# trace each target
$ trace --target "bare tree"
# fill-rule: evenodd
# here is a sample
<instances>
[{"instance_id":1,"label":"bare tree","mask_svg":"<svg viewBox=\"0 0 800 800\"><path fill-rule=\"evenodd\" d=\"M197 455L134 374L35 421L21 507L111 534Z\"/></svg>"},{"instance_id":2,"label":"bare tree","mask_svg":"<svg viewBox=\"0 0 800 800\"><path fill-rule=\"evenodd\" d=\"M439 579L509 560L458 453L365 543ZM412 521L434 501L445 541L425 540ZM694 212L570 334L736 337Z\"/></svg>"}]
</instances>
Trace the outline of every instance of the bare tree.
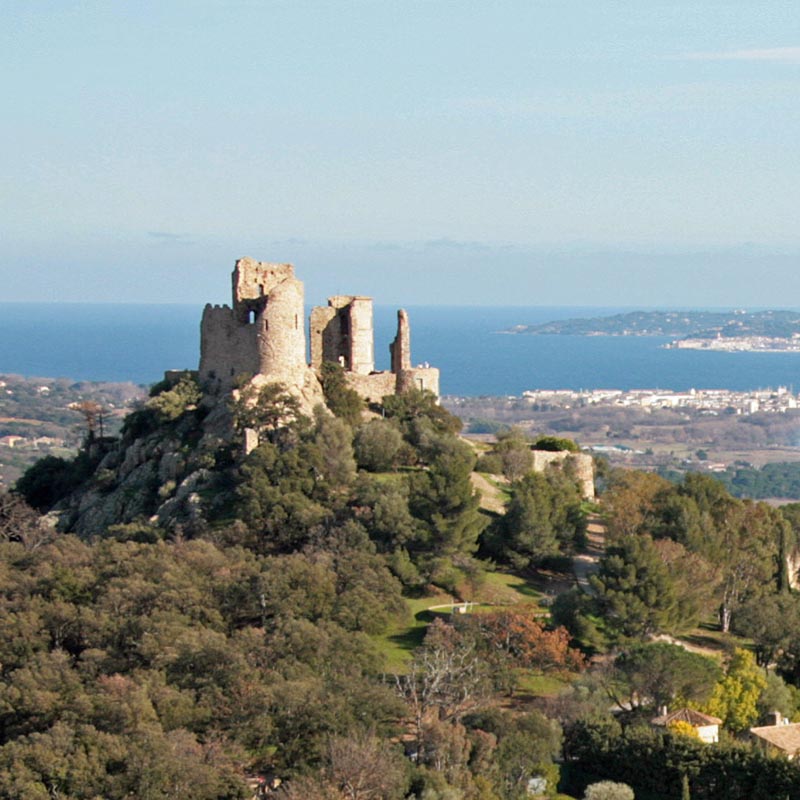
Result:
<instances>
[{"instance_id":1,"label":"bare tree","mask_svg":"<svg viewBox=\"0 0 800 800\"><path fill-rule=\"evenodd\" d=\"M104 434L103 426L104 418L104 409L99 403L89 400L85 400L72 404L71 407L80 412L84 417L87 429L87 441L91 442L96 438L98 431L101 439Z\"/></svg>"},{"instance_id":2,"label":"bare tree","mask_svg":"<svg viewBox=\"0 0 800 800\"><path fill-rule=\"evenodd\" d=\"M53 529L42 522L36 511L26 504L20 496L11 492L0 491L0 541L12 541L21 543L27 551L32 551L50 542L54 537L55 533Z\"/></svg>"},{"instance_id":3,"label":"bare tree","mask_svg":"<svg viewBox=\"0 0 800 800\"><path fill-rule=\"evenodd\" d=\"M332 739L329 744L328 753L329 765L327 771L329 781L335 786L347 800L389 800L403 796L405 785L403 769L389 744L370 733L361 733Z\"/></svg>"},{"instance_id":4,"label":"bare tree","mask_svg":"<svg viewBox=\"0 0 800 800\"><path fill-rule=\"evenodd\" d=\"M416 734L419 759L424 755L424 733L426 720L437 720L441 722L458 721L466 714L482 706L489 694L489 681L484 661L477 656L475 643L462 635L452 626L436 620L431 627L424 644L410 664L407 674L395 676L397 690L408 706Z\"/></svg>"}]
</instances>

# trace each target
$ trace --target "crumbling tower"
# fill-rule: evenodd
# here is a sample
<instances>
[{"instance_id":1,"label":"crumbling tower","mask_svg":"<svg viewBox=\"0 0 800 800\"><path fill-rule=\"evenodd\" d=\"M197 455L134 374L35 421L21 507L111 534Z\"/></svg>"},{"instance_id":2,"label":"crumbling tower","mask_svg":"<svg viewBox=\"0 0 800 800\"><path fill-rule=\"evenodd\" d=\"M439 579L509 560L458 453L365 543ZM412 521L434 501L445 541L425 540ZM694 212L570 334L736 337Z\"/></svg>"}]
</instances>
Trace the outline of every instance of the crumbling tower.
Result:
<instances>
[{"instance_id":1,"label":"crumbling tower","mask_svg":"<svg viewBox=\"0 0 800 800\"><path fill-rule=\"evenodd\" d=\"M404 309L400 309L397 313L398 324L396 337L390 345L391 367L391 371L398 375L405 371L411 370L410 335L410 327L407 313Z\"/></svg>"},{"instance_id":2,"label":"crumbling tower","mask_svg":"<svg viewBox=\"0 0 800 800\"><path fill-rule=\"evenodd\" d=\"M372 298L359 296L335 296L328 299L328 307L316 307L312 309L310 322L311 334L311 367L318 370L327 361L340 364L346 371L361 375L370 375L374 370L374 354L373 309Z\"/></svg>"},{"instance_id":3,"label":"crumbling tower","mask_svg":"<svg viewBox=\"0 0 800 800\"><path fill-rule=\"evenodd\" d=\"M201 325L201 358L199 371L201 381L222 386L231 385L239 375L262 375L270 380L290 385L302 385L307 371L304 319L304 294L302 282L295 278L292 265L261 262L248 258L237 260L232 277L232 307L206 305Z\"/></svg>"}]
</instances>

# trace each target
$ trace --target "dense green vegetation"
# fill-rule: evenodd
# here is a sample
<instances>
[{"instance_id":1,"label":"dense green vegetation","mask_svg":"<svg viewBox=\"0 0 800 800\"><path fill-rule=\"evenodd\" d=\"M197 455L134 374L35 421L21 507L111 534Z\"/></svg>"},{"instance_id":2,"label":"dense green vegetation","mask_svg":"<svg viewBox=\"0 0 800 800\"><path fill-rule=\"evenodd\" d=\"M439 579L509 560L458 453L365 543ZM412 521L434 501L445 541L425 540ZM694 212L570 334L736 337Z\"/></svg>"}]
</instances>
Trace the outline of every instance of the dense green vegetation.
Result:
<instances>
[{"instance_id":1,"label":"dense green vegetation","mask_svg":"<svg viewBox=\"0 0 800 800\"><path fill-rule=\"evenodd\" d=\"M777 462L766 464L760 468L741 465L730 467L722 473L718 473L715 477L722 482L733 495L746 498L759 499L776 497L781 498L800 499L800 463L782 463Z\"/></svg>"},{"instance_id":2,"label":"dense green vegetation","mask_svg":"<svg viewBox=\"0 0 800 800\"><path fill-rule=\"evenodd\" d=\"M792 590L786 557L795 552L800 513L733 498L716 480L689 474L676 486L653 474L611 471L603 501L607 545L586 591L560 589L549 619L534 587L586 546L586 518L569 466L532 473L531 442L516 430L506 430L476 464L495 482L505 481L505 512L484 513L472 483L477 453L457 435L461 424L424 393L387 398L374 415L355 407L333 369L326 389L336 415L318 408L312 418L300 415L298 400L279 386L244 387L230 408L207 408L189 378L157 387L148 401L127 419L118 444L90 436L78 460L42 461L19 483L19 495L0 494L0 796L12 798L246 798L246 779L283 782L274 796L288 799L513 800L565 791L577 798L630 797L629 783L637 797L692 797L757 797L768 780L785 796L800 797L800 767L762 757L737 737L775 708L791 718L798 713L800 600ZM646 724L661 705L697 707L724 720L723 745L703 746L679 729L655 732ZM82 536L44 526L22 497L43 511L55 505L68 529L77 505L99 498L121 512L117 521ZM699 624L714 625L727 647L697 654L654 636L699 636ZM450 614L442 605L476 598L472 613ZM258 446L243 454L244 430L258 432ZM190 514L169 514L191 495ZM144 476L133 491L124 470ZM220 418L234 433L220 437ZM587 655L606 654L590 668ZM550 444L571 451L571 441Z\"/></svg>"},{"instance_id":3,"label":"dense green vegetation","mask_svg":"<svg viewBox=\"0 0 800 800\"><path fill-rule=\"evenodd\" d=\"M296 401L278 386L244 390L230 412L235 430L256 429L261 443L245 457L237 456L237 436L202 457L217 467L193 524L162 528L145 514L87 539L40 528L34 514L9 495L3 526L3 631L0 760L0 794L10 797L170 797L244 798L244 775L280 775L286 797L336 797L367 761L381 788L369 797L445 797L451 791L489 798L521 798L531 774L547 776L555 789L561 726L532 712L519 716L489 710L495 692L512 692L522 671L563 672L583 664L564 631L552 630L523 609L468 617L457 627L438 621L397 679L384 673L379 636L409 618L405 594L438 588L454 595L479 580L484 568L475 554L487 523L469 479L476 459L472 449L455 435L461 425L429 396L415 393L388 399L380 417L354 421L350 403L333 404L340 416L318 411L312 420L299 415ZM157 387L146 404L127 419L120 446L146 456L154 441L189 452L202 440L207 412L190 380ZM39 463L20 482L19 491L43 511L77 492L125 492L112 470L94 470L108 448L89 447L75 462ZM404 720L413 721L414 761L403 756ZM156 483L147 487L152 509L171 486ZM502 634L512 625L517 632L512 640Z\"/></svg>"}]
</instances>

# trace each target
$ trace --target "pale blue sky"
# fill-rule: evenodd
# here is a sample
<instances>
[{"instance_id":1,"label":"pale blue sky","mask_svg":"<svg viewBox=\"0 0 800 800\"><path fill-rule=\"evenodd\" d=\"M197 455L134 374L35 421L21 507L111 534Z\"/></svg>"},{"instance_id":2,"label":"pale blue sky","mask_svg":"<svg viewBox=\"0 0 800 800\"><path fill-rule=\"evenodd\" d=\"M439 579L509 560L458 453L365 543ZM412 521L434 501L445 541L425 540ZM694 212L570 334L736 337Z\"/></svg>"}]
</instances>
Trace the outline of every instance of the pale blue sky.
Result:
<instances>
[{"instance_id":1,"label":"pale blue sky","mask_svg":"<svg viewBox=\"0 0 800 800\"><path fill-rule=\"evenodd\" d=\"M800 13L796 2L706 0L419 2L396 0L317 2L37 2L8 0L0 5L0 65L4 94L0 136L0 300L224 301L233 260L240 255L295 262L312 302L334 292L370 293L384 303L711 305L800 305Z\"/></svg>"}]
</instances>

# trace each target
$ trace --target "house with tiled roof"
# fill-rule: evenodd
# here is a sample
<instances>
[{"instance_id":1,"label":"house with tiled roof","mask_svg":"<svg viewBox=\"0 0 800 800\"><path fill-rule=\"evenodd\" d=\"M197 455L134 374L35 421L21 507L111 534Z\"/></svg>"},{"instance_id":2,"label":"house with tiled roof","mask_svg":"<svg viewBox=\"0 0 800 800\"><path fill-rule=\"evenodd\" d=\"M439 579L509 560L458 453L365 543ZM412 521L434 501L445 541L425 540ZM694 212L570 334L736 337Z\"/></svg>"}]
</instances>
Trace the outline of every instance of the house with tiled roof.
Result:
<instances>
[{"instance_id":1,"label":"house with tiled roof","mask_svg":"<svg viewBox=\"0 0 800 800\"><path fill-rule=\"evenodd\" d=\"M668 728L676 723L686 723L692 727L701 741L711 744L719 742L719 726L723 723L720 719L693 709L685 707L668 713L667 707L663 707L659 716L650 720L652 726Z\"/></svg>"},{"instance_id":2,"label":"house with tiled roof","mask_svg":"<svg viewBox=\"0 0 800 800\"><path fill-rule=\"evenodd\" d=\"M800 723L790 723L777 712L772 713L773 721L771 725L750 728L749 732L751 736L764 752L771 755L781 754L790 759L794 759L800 752Z\"/></svg>"}]
</instances>

